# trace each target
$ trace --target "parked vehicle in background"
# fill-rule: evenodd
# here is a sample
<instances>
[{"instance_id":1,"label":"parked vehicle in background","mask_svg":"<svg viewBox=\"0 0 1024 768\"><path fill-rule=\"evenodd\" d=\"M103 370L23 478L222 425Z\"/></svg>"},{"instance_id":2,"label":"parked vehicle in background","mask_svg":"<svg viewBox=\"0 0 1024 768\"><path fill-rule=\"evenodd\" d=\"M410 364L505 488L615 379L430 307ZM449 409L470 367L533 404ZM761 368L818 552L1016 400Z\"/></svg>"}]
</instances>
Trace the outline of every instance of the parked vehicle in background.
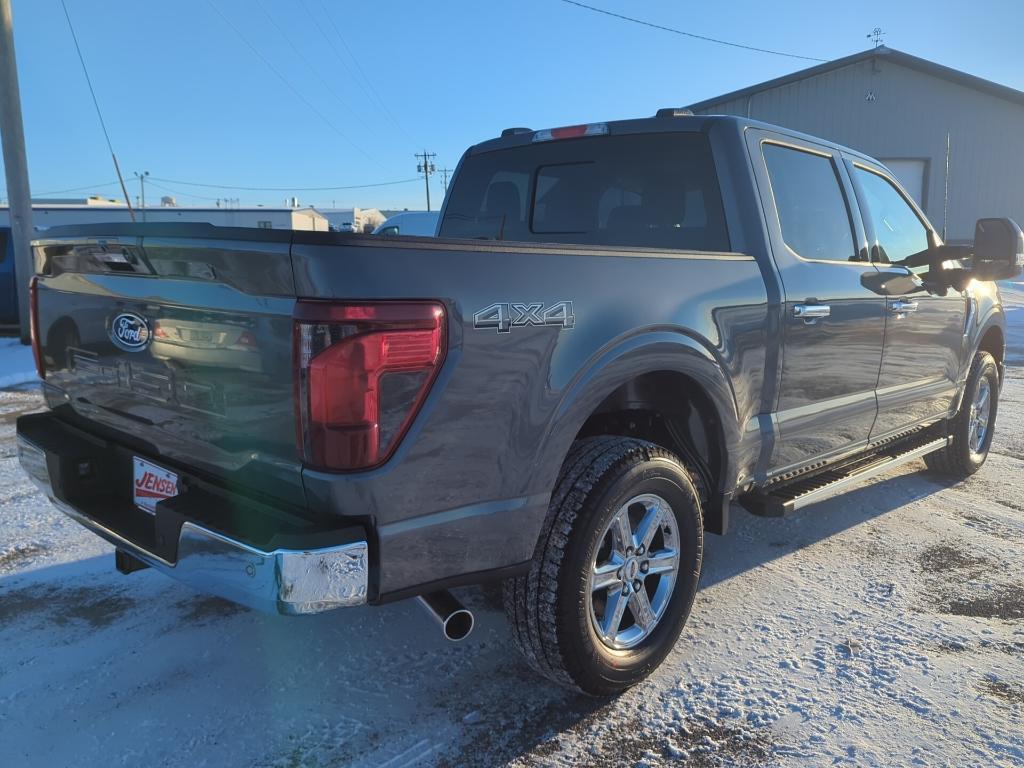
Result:
<instances>
[{"instance_id":1,"label":"parked vehicle in background","mask_svg":"<svg viewBox=\"0 0 1024 768\"><path fill-rule=\"evenodd\" d=\"M990 449L1003 373L1005 319L995 280L1017 275L1024 257L1024 234L1009 219L982 219L973 247L948 247L885 167L861 153L749 119L662 111L652 118L541 130L511 129L468 150L455 173L436 237L389 238L189 225L103 225L52 230L34 245L37 269L31 292L35 348L49 411L17 419L20 463L59 508L117 547L116 565L125 573L151 566L199 588L256 608L294 615L418 596L454 640L467 635L473 621L448 588L502 579L507 617L529 664L553 680L596 695L617 692L647 676L668 655L690 613L701 569L704 534L725 532L732 500L761 515L781 516L915 457L955 478L978 471Z\"/></svg>"},{"instance_id":2,"label":"parked vehicle in background","mask_svg":"<svg viewBox=\"0 0 1024 768\"><path fill-rule=\"evenodd\" d=\"M413 211L415 212L402 212L390 217L373 231L375 235L435 236L440 212Z\"/></svg>"},{"instance_id":3,"label":"parked vehicle in background","mask_svg":"<svg viewBox=\"0 0 1024 768\"><path fill-rule=\"evenodd\" d=\"M15 263L10 227L0 227L0 327L8 326L13 328L17 327L19 323L15 271Z\"/></svg>"}]
</instances>

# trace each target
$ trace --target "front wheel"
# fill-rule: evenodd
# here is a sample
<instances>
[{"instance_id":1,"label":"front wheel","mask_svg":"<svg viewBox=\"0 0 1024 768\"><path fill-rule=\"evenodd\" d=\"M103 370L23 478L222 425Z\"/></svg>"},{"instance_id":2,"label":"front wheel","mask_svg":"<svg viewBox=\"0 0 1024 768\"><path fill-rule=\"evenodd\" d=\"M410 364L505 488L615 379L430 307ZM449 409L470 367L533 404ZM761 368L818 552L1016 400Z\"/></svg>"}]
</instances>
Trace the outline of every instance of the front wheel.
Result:
<instances>
[{"instance_id":1,"label":"front wheel","mask_svg":"<svg viewBox=\"0 0 1024 768\"><path fill-rule=\"evenodd\" d=\"M957 478L965 478L977 472L984 463L990 450L998 407L999 387L999 376L995 361L988 352L978 352L975 356L968 376L960 409L953 420L951 432L953 439L948 447L923 457L927 467L934 472Z\"/></svg>"},{"instance_id":2,"label":"front wheel","mask_svg":"<svg viewBox=\"0 0 1024 768\"><path fill-rule=\"evenodd\" d=\"M614 694L642 680L662 662L677 640L692 607L701 568L703 535L700 498L688 469L676 456L651 442L608 436L583 439L574 445L561 471L530 572L505 583L504 602L514 637L532 666L550 679L594 695Z\"/></svg>"}]
</instances>

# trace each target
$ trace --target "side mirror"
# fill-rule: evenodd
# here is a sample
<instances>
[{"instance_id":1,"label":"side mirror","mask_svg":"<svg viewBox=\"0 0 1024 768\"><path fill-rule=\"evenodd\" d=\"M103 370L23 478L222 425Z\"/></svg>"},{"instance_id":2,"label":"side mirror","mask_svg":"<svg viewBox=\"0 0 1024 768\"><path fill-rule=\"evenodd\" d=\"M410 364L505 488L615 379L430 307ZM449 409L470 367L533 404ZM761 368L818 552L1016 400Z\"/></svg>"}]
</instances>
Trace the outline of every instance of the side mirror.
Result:
<instances>
[{"instance_id":1,"label":"side mirror","mask_svg":"<svg viewBox=\"0 0 1024 768\"><path fill-rule=\"evenodd\" d=\"M988 218L977 220L973 253L970 265L970 273L973 278L985 281L1003 280L1018 276L1024 267L1024 231L1010 218Z\"/></svg>"}]
</instances>

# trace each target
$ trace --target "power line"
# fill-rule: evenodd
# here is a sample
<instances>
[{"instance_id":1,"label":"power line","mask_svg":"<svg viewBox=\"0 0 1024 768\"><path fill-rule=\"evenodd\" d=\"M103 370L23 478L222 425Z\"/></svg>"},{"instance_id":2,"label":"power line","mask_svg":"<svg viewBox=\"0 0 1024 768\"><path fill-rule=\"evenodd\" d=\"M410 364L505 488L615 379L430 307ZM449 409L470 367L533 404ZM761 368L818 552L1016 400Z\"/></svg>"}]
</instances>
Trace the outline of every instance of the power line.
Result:
<instances>
[{"instance_id":1,"label":"power line","mask_svg":"<svg viewBox=\"0 0 1024 768\"><path fill-rule=\"evenodd\" d=\"M331 84L309 60L302 51L291 39L270 13L261 0L256 0L256 4L275 29L296 54L338 102L360 122L367 130L371 130L357 110L353 109L342 97Z\"/></svg>"},{"instance_id":2,"label":"power line","mask_svg":"<svg viewBox=\"0 0 1024 768\"><path fill-rule=\"evenodd\" d=\"M419 177L400 180L352 185L316 187L302 187L298 186L282 187L267 187L209 184L156 177L149 177L156 180L167 183L214 189L251 191L301 192L346 190L370 188L404 184L419 181Z\"/></svg>"},{"instance_id":3,"label":"power line","mask_svg":"<svg viewBox=\"0 0 1024 768\"><path fill-rule=\"evenodd\" d=\"M227 200L227 198L221 197L214 197L194 194L179 191L152 181L152 177L150 177L149 183L153 186L166 192L169 192L177 196L209 201L218 201Z\"/></svg>"},{"instance_id":4,"label":"power line","mask_svg":"<svg viewBox=\"0 0 1024 768\"><path fill-rule=\"evenodd\" d=\"M179 185L212 189L218 189L238 191L271 192L301 192L338 191L373 188L406 184L419 181L419 177L406 179L365 184L319 187L262 187L210 184L187 181L166 179L159 177L147 176L147 182L161 189L197 199L218 200L224 197L212 197L180 192L161 185L154 182L162 182ZM36 193L36 197L80 191L89 191L104 187L118 185L119 181L115 180L110 182Z\"/></svg>"},{"instance_id":5,"label":"power line","mask_svg":"<svg viewBox=\"0 0 1024 768\"><path fill-rule=\"evenodd\" d=\"M329 127L365 157L381 167L379 162L369 154L346 134L342 131L296 88L290 82L256 47L241 31L215 4L212 0L208 0L209 5L234 32L283 84Z\"/></svg>"},{"instance_id":6,"label":"power line","mask_svg":"<svg viewBox=\"0 0 1024 768\"><path fill-rule=\"evenodd\" d=\"M346 70L352 75L353 79L371 103L381 111L411 143L418 143L397 119L376 90L372 82L363 69L338 27L333 20L327 8L321 2L320 7L323 16L330 25L341 44L345 49L356 69L354 70L340 53L337 47L317 21L317 17L306 3L306 0L301 0L302 4L314 25L326 41L332 52Z\"/></svg>"},{"instance_id":7,"label":"power line","mask_svg":"<svg viewBox=\"0 0 1024 768\"><path fill-rule=\"evenodd\" d=\"M812 57L752 46L727 41L681 30L645 21L585 4L576 0L560 0L562 2L601 14L640 25L704 41L736 48L779 56L811 61L822 62L829 61L826 59Z\"/></svg>"},{"instance_id":8,"label":"power line","mask_svg":"<svg viewBox=\"0 0 1024 768\"><path fill-rule=\"evenodd\" d=\"M61 0L61 4L64 11L82 68L87 84L109 151L113 154L114 152L111 141L89 73L66 5L65 0Z\"/></svg>"},{"instance_id":9,"label":"power line","mask_svg":"<svg viewBox=\"0 0 1024 768\"><path fill-rule=\"evenodd\" d=\"M251 199L232 198L223 196L215 197L187 192L183 192L153 181L151 176L147 182L157 188L163 191L171 193L177 197L181 197L205 201L212 201L217 203L218 207L228 210L240 207L244 203L254 207L265 207L258 204L254 204ZM418 179L412 179L408 181L418 181ZM312 204L310 207L318 207ZM332 203L331 207L335 207ZM163 208L167 206L160 206Z\"/></svg>"},{"instance_id":10,"label":"power line","mask_svg":"<svg viewBox=\"0 0 1024 768\"><path fill-rule=\"evenodd\" d=\"M112 181L103 183L71 188L34 193L36 194L33 196L40 196L82 191L90 191L99 188L117 185L120 183L117 179Z\"/></svg>"},{"instance_id":11,"label":"power line","mask_svg":"<svg viewBox=\"0 0 1024 768\"><path fill-rule=\"evenodd\" d=\"M325 17L352 61L382 111L409 140L415 142L413 138L405 129L390 110L385 102L366 73L332 17L329 9L323 4L322 0L318 0Z\"/></svg>"},{"instance_id":12,"label":"power line","mask_svg":"<svg viewBox=\"0 0 1024 768\"><path fill-rule=\"evenodd\" d=\"M120 183L132 221L135 222L135 217L119 166L98 101L79 43L65 0L60 0L69 28L96 112Z\"/></svg>"}]
</instances>

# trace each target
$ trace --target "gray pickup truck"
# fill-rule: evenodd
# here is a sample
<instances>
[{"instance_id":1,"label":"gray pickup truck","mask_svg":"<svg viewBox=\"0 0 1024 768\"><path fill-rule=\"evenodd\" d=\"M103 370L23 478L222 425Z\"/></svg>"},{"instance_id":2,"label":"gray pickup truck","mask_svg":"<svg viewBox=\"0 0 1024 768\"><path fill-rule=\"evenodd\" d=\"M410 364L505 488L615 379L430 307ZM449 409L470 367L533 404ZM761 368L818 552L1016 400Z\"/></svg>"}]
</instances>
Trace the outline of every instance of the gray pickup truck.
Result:
<instances>
[{"instance_id":1,"label":"gray pickup truck","mask_svg":"<svg viewBox=\"0 0 1024 768\"><path fill-rule=\"evenodd\" d=\"M884 166L857 152L783 129L735 117L697 117L669 108L655 117L535 131L516 127L469 149L458 167L434 239L176 225L100 225L52 230L36 243L31 302L36 356L48 411L18 419L19 456L24 469L60 509L114 545L121 572L153 567L200 589L257 608L293 615L419 597L455 639L469 632L473 618L448 589L500 580L512 633L532 666L552 679L596 695L619 691L651 673L670 651L687 619L699 581L704 532L724 533L732 501L759 515L783 515L903 462L922 456L930 469L962 477L981 467L991 443L1003 370L1005 319L994 280L1017 275L1024 256L1022 231L1009 219L981 219L974 246L948 246Z\"/></svg>"}]
</instances>

